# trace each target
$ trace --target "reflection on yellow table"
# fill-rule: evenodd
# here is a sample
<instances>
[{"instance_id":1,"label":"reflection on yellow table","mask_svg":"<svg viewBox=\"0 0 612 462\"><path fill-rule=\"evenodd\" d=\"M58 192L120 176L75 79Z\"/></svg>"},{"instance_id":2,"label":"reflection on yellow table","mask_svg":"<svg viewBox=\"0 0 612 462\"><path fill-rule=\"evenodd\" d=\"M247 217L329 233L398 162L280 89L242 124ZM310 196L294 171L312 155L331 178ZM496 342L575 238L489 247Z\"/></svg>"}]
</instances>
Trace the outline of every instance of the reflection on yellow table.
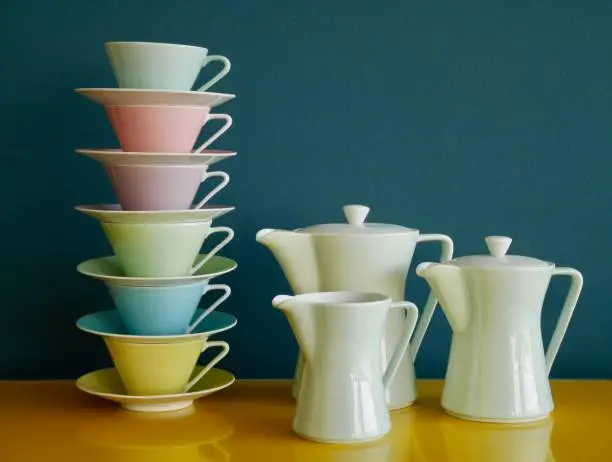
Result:
<instances>
[{"instance_id":1,"label":"reflection on yellow table","mask_svg":"<svg viewBox=\"0 0 612 462\"><path fill-rule=\"evenodd\" d=\"M453 420L455 421L444 420L440 425L443 434L446 453L446 460L453 462L555 462L549 447L553 424L550 418L542 422L512 426Z\"/></svg>"},{"instance_id":2,"label":"reflection on yellow table","mask_svg":"<svg viewBox=\"0 0 612 462\"><path fill-rule=\"evenodd\" d=\"M143 413L120 411L115 415L108 413L88 419L78 431L77 436L88 447L84 453L95 455L93 459L88 455L88 461L139 462L167 462L171 461L190 462L229 462L231 455L222 447L222 440L227 439L233 432L233 426L225 418L209 413L197 413L194 406L179 411L156 413Z\"/></svg>"},{"instance_id":3,"label":"reflection on yellow table","mask_svg":"<svg viewBox=\"0 0 612 462\"><path fill-rule=\"evenodd\" d=\"M330 445L317 444L294 438L291 444L291 451L286 460L297 462L364 462L425 461L418 449L418 442L411 430L414 424L414 412L410 409L404 409L393 413L392 424L396 429L401 431L392 432L384 438L375 442L360 444Z\"/></svg>"},{"instance_id":4,"label":"reflection on yellow table","mask_svg":"<svg viewBox=\"0 0 612 462\"><path fill-rule=\"evenodd\" d=\"M556 407L551 419L532 424L504 425L463 421L444 413L439 405L442 381L419 381L419 399L414 406L391 413L392 431L382 439L371 443L347 445L329 445L302 440L292 433L291 424L295 407L290 382L261 381L253 382L238 382L231 387L200 400L192 407L167 413L138 413L122 409L115 404L80 392L72 381L53 382L3 382L0 387L0 462L242 462L246 461L317 462L585 462L610 460L609 430L612 426L612 381L553 381L552 388Z\"/></svg>"}]
</instances>

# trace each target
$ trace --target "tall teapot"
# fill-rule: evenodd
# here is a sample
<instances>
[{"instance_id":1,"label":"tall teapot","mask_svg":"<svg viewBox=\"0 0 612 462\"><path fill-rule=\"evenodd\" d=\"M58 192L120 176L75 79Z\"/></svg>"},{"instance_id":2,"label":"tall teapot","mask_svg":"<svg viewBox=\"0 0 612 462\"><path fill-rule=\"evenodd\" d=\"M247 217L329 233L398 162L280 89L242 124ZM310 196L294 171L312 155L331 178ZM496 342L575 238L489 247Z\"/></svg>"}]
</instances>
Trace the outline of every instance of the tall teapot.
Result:
<instances>
[{"instance_id":1,"label":"tall teapot","mask_svg":"<svg viewBox=\"0 0 612 462\"><path fill-rule=\"evenodd\" d=\"M280 265L294 294L335 291L355 291L383 293L395 301L404 300L406 279L417 242L440 241L442 245L441 262L452 258L453 242L450 237L442 234L420 234L419 230L391 224L365 223L370 208L362 205L345 205L343 209L347 223L317 225L292 231L268 229L261 229L255 239L270 250ZM437 304L434 294L430 294L413 336L409 352L404 357L386 392L387 403L390 409L399 409L410 405L416 398L415 376L413 363ZM402 335L402 326L406 315L396 310L389 313L381 345L382 364L386 366ZM301 352L298 358L292 394L297 397L301 381L303 358Z\"/></svg>"},{"instance_id":2,"label":"tall teapot","mask_svg":"<svg viewBox=\"0 0 612 462\"><path fill-rule=\"evenodd\" d=\"M512 241L509 237L491 236L485 239L490 255L467 256L442 263L421 263L417 268L417 274L426 279L440 303L453 331L453 337L441 404L447 412L461 418L479 421L509 423L529 422L546 418L554 408L548 376L571 318L582 288L583 280L581 273L574 269L557 267L552 263L533 258L506 254ZM544 351L540 322L543 302L552 276L570 276L571 285L548 348Z\"/></svg>"}]
</instances>

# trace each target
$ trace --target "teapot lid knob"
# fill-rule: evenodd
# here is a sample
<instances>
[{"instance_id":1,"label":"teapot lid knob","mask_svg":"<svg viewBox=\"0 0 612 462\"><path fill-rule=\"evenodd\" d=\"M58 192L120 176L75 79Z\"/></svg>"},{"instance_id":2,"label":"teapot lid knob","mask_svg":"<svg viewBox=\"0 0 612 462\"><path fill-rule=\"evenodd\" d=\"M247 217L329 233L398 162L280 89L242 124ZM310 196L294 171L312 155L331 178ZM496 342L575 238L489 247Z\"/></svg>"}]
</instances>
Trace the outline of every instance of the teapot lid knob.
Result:
<instances>
[{"instance_id":1,"label":"teapot lid knob","mask_svg":"<svg viewBox=\"0 0 612 462\"><path fill-rule=\"evenodd\" d=\"M494 257L499 258L505 256L511 244L512 240L511 238L503 236L489 236L485 238L486 244L490 253Z\"/></svg>"},{"instance_id":2,"label":"teapot lid knob","mask_svg":"<svg viewBox=\"0 0 612 462\"><path fill-rule=\"evenodd\" d=\"M363 226L366 218L371 208L361 205L346 205L342 207L347 221L350 225L359 226Z\"/></svg>"}]
</instances>

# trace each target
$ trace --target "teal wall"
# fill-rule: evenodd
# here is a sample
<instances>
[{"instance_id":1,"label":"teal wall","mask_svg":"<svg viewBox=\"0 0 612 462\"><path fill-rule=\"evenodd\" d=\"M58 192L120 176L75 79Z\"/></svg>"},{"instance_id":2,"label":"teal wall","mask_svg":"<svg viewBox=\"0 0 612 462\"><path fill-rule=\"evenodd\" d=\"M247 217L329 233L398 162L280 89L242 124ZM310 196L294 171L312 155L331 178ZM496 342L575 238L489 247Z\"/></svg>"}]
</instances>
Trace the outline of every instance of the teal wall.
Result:
<instances>
[{"instance_id":1,"label":"teal wall","mask_svg":"<svg viewBox=\"0 0 612 462\"><path fill-rule=\"evenodd\" d=\"M270 306L271 297L289 288L272 255L253 240L258 228L290 228L343 219L341 205L352 202L371 206L370 221L389 222L452 235L458 256L485 250L483 236L501 233L515 238L510 251L546 259L584 271L584 292L553 371L554 377L612 377L612 311L610 307L612 127L612 3L606 0L583 2L526 0L478 2L429 1L167 0L18 0L0 6L0 89L3 267L0 283L0 378L69 378L110 364L101 340L78 331L73 323L81 315L113 306L104 286L75 272L78 262L111 253L97 222L74 211L73 205L115 201L100 164L72 153L76 147L112 148L118 146L101 107L72 92L74 88L115 86L102 43L113 40L162 41L202 45L233 60L232 72L214 89L237 94L237 99L218 109L232 114L236 125L214 146L239 151L238 157L218 165L232 175L232 184L217 196L218 202L236 205L236 210L218 222L235 228L237 235L224 254L239 261L239 270L223 278L235 291L223 308L239 317L239 325L227 335L233 351L223 364L240 377L290 377L297 348L285 318ZM438 310L416 363L420 377L440 377L444 375L451 330ZM545 336L548 340L569 284L563 279L552 283L542 316ZM415 277L413 267L408 284L409 297L422 305L426 296L426 283ZM439 249L434 244L417 250L414 262L436 258Z\"/></svg>"}]
</instances>

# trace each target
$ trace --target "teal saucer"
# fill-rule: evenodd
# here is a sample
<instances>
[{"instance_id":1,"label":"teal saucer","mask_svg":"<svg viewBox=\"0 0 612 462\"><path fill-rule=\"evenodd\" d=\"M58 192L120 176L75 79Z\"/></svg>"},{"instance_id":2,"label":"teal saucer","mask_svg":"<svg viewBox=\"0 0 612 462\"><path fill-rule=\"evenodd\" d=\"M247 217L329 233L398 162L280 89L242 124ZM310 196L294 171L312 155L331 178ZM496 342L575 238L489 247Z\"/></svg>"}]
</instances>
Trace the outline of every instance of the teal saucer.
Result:
<instances>
[{"instance_id":1,"label":"teal saucer","mask_svg":"<svg viewBox=\"0 0 612 462\"><path fill-rule=\"evenodd\" d=\"M112 337L119 338L134 343L164 343L181 342L190 339L194 339L211 336L230 329L237 324L237 319L233 316L227 313L218 311L214 311L206 316L194 330L190 334L161 336L133 335L129 334L121 319L117 310L108 310L86 315L78 319L76 324L79 329L92 334L104 337ZM197 309L193 319L196 319L203 313L204 309Z\"/></svg>"}]
</instances>

